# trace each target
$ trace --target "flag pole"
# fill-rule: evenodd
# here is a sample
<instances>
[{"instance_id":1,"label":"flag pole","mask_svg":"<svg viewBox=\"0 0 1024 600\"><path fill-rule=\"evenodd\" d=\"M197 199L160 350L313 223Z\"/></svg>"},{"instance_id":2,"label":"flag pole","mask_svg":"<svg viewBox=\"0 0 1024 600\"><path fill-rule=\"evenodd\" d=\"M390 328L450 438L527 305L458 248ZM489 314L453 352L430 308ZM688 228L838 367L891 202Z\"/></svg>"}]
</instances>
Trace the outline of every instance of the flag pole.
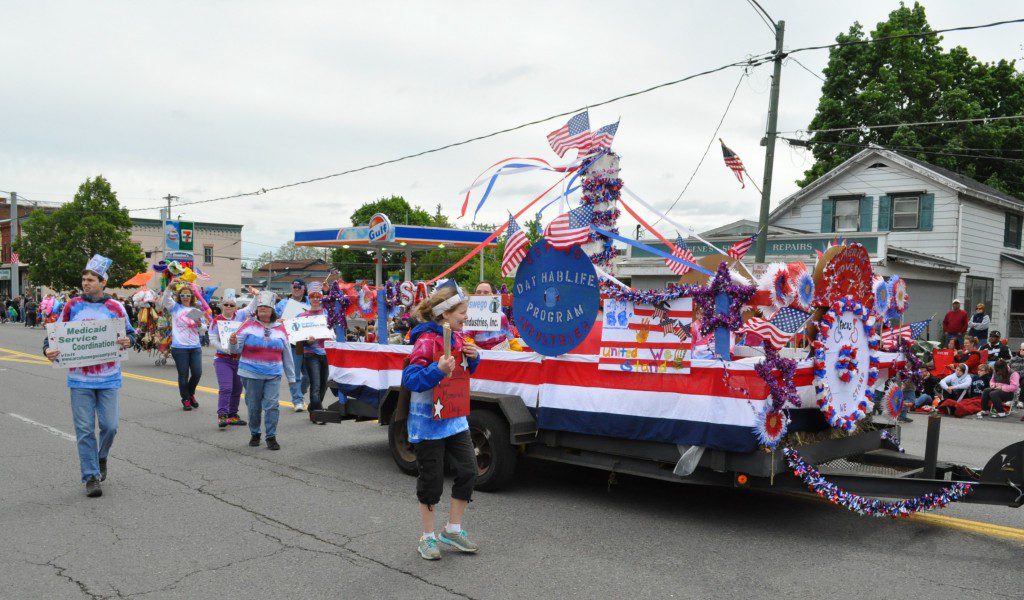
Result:
<instances>
[{"instance_id":1,"label":"flag pole","mask_svg":"<svg viewBox=\"0 0 1024 600\"><path fill-rule=\"evenodd\" d=\"M747 178L752 184L759 193L760 195L764 195L761 189L756 182L750 175L748 171L744 168L744 171L743 171Z\"/></svg>"}]
</instances>

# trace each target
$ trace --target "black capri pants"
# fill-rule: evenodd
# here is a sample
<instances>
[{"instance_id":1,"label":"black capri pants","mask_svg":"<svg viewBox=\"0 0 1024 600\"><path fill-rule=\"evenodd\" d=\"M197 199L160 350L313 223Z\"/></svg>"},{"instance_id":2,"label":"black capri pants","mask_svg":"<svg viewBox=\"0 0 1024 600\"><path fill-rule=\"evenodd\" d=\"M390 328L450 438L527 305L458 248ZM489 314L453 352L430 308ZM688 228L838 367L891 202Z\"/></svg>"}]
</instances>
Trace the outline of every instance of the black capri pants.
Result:
<instances>
[{"instance_id":1,"label":"black capri pants","mask_svg":"<svg viewBox=\"0 0 1024 600\"><path fill-rule=\"evenodd\" d=\"M417 463L418 473L416 489L419 502L431 506L439 502L443 490L445 457L455 472L451 498L470 502L477 475L477 465L471 436L468 430L441 439L433 440L424 440L414 445Z\"/></svg>"}]
</instances>

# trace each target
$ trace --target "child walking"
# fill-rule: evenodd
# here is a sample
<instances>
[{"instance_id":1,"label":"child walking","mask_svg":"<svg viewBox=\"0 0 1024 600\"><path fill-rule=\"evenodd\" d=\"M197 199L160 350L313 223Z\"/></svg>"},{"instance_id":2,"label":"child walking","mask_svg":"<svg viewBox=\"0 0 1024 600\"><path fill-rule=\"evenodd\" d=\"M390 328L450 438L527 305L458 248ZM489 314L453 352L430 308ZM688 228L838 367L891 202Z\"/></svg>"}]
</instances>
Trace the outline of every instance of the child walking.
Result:
<instances>
[{"instance_id":1,"label":"child walking","mask_svg":"<svg viewBox=\"0 0 1024 600\"><path fill-rule=\"evenodd\" d=\"M479 354L474 346L465 342L462 331L467 315L467 298L453 281L441 286L417 307L416 312L423 323L412 330L411 339L414 346L407 366L403 370L402 385L411 392L408 422L408 437L415 450L418 472L416 489L423 531L418 548L420 555L427 560L440 560L439 541L462 552L475 552L479 549L461 526L464 512L471 499L476 477L477 465L466 416L469 411L469 375L475 371L479 363ZM441 498L446 453L455 472L448 523L440 535L435 535L434 508ZM445 356L445 330L450 331L451 356Z\"/></svg>"},{"instance_id":2,"label":"child walking","mask_svg":"<svg viewBox=\"0 0 1024 600\"><path fill-rule=\"evenodd\" d=\"M242 381L245 391L251 437L249 445L256 448L260 443L260 426L263 421L267 448L271 450L280 450L276 437L276 429L279 418L279 398L281 378L283 374L291 385L296 379L288 337L283 325L277 323L274 292L264 291L259 294L256 310L256 320L249 319L229 338L231 354L239 355L238 374Z\"/></svg>"}]
</instances>

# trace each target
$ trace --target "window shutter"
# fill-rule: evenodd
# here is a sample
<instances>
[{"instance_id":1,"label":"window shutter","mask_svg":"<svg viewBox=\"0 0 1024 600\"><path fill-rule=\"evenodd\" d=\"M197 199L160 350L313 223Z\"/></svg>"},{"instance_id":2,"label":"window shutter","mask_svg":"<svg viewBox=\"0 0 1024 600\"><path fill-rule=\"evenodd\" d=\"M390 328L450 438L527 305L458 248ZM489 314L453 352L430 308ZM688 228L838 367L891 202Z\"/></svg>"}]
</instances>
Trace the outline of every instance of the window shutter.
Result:
<instances>
[{"instance_id":1,"label":"window shutter","mask_svg":"<svg viewBox=\"0 0 1024 600\"><path fill-rule=\"evenodd\" d=\"M879 196L879 210L877 230L880 232L885 231L889 231L891 228L891 221L892 199L888 195Z\"/></svg>"},{"instance_id":2,"label":"window shutter","mask_svg":"<svg viewBox=\"0 0 1024 600\"><path fill-rule=\"evenodd\" d=\"M920 197L919 220L919 229L922 231L933 231L934 194L922 194Z\"/></svg>"},{"instance_id":3,"label":"window shutter","mask_svg":"<svg viewBox=\"0 0 1024 600\"><path fill-rule=\"evenodd\" d=\"M862 232L872 232L872 223L873 197L867 196L860 199L859 211L860 221L859 228L858 230Z\"/></svg>"},{"instance_id":4,"label":"window shutter","mask_svg":"<svg viewBox=\"0 0 1024 600\"><path fill-rule=\"evenodd\" d=\"M822 199L821 224L821 233L828 233L833 232L833 225L834 203L835 201L831 199Z\"/></svg>"}]
</instances>

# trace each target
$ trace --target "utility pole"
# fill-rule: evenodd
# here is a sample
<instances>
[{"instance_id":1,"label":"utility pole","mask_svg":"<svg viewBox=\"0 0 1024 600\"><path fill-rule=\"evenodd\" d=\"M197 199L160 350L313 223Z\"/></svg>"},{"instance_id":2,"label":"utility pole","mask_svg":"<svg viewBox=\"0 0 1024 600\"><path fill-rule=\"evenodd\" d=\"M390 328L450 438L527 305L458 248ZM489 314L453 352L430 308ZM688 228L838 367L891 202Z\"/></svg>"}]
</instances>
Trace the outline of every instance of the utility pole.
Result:
<instances>
[{"instance_id":1,"label":"utility pole","mask_svg":"<svg viewBox=\"0 0 1024 600\"><path fill-rule=\"evenodd\" d=\"M16 192L11 192L10 194L11 234L12 254L14 254L13 245L20 236L20 217L18 205L18 197ZM10 274L11 278L11 299L20 294L20 282L19 265L20 259L15 261L12 255Z\"/></svg>"},{"instance_id":2,"label":"utility pole","mask_svg":"<svg viewBox=\"0 0 1024 600\"><path fill-rule=\"evenodd\" d=\"M169 194L163 198L167 201L167 205L166 214L164 220L172 220L171 213L171 206L172 200L177 200L178 197Z\"/></svg>"},{"instance_id":3,"label":"utility pole","mask_svg":"<svg viewBox=\"0 0 1024 600\"><path fill-rule=\"evenodd\" d=\"M783 45L785 22L781 20L775 24L776 40L773 75L770 92L770 100L765 141L766 149L759 222L759 235L756 241L756 263L764 263L768 238L768 218L770 209L771 189L777 130L779 95L782 61L785 56L783 52Z\"/></svg>"}]
</instances>

